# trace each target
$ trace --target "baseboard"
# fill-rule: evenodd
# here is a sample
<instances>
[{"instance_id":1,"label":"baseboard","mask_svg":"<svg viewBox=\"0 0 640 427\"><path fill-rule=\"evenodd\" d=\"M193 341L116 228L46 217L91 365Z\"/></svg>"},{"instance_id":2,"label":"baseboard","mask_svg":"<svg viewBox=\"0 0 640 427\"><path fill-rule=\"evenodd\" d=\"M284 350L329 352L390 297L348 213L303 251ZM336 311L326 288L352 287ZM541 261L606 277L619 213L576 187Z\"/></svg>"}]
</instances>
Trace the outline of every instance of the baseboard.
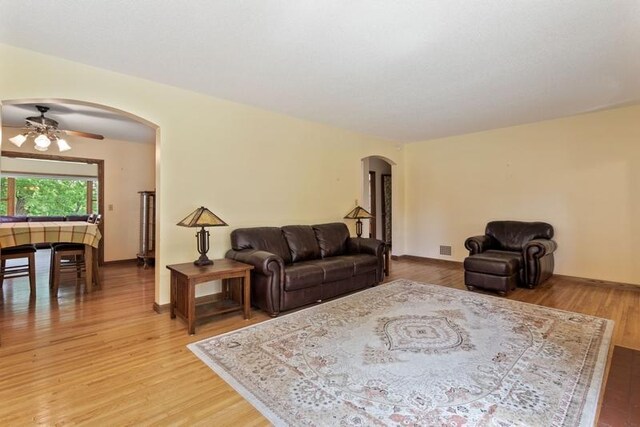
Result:
<instances>
[{"instance_id":1,"label":"baseboard","mask_svg":"<svg viewBox=\"0 0 640 427\"><path fill-rule=\"evenodd\" d=\"M609 287L625 290L640 292L640 285L595 279L584 278L573 276L554 274L554 276L592 286ZM454 267L462 268L463 263L459 261L448 260L433 258L411 255L392 255L391 259L397 261L409 261L421 263L427 265L444 265ZM196 304L205 304L222 300L222 293L216 293L196 298ZM160 305L154 302L153 309L156 313L160 314L168 312L170 304L164 304ZM123 261L111 261L114 263L124 262L129 260Z\"/></svg>"},{"instance_id":2,"label":"baseboard","mask_svg":"<svg viewBox=\"0 0 640 427\"><path fill-rule=\"evenodd\" d=\"M557 277L572 281L579 282L583 284L594 286L613 288L624 290L628 290L633 291L640 292L640 284L636 284L610 281L597 279L583 278L574 276L555 274L551 277Z\"/></svg>"},{"instance_id":3,"label":"baseboard","mask_svg":"<svg viewBox=\"0 0 640 427\"><path fill-rule=\"evenodd\" d=\"M201 296L202 297L197 297L195 301L197 305L210 303L215 302L222 300L222 292L218 293L212 294ZM161 314L168 312L170 307L170 303L160 305L155 302L153 304L153 309L156 313Z\"/></svg>"},{"instance_id":4,"label":"baseboard","mask_svg":"<svg viewBox=\"0 0 640 427\"><path fill-rule=\"evenodd\" d=\"M462 266L462 262L458 261L449 260L433 258L411 255L401 255L391 259L400 260L404 260L423 263L426 264L443 264L453 266Z\"/></svg>"},{"instance_id":5,"label":"baseboard","mask_svg":"<svg viewBox=\"0 0 640 427\"><path fill-rule=\"evenodd\" d=\"M135 263L138 261L135 259L124 259L122 260L118 260L106 261L101 265L105 266L108 266L126 264Z\"/></svg>"},{"instance_id":6,"label":"baseboard","mask_svg":"<svg viewBox=\"0 0 640 427\"><path fill-rule=\"evenodd\" d=\"M582 284L620 289L623 290L640 291L640 284L635 284L611 281L596 279L585 278L574 276L555 274L552 277L564 278L562 279L578 282ZM462 267L463 263L458 261L440 259L425 257L410 255L393 256L393 260L405 260L430 265L441 264L458 267Z\"/></svg>"}]
</instances>

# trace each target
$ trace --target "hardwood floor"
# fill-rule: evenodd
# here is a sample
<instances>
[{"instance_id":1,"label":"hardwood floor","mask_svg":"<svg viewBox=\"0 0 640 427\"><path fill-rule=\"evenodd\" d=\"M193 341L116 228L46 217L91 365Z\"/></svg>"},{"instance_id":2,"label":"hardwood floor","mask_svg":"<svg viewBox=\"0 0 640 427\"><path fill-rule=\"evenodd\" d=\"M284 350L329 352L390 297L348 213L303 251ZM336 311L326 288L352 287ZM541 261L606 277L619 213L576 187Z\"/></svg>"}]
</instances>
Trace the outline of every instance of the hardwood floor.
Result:
<instances>
[{"instance_id":1,"label":"hardwood floor","mask_svg":"<svg viewBox=\"0 0 640 427\"><path fill-rule=\"evenodd\" d=\"M196 335L187 336L185 323L178 319L170 320L168 312L160 315L153 311L153 269L144 270L131 264L112 265L102 269L102 288L87 296L76 291L73 277L67 275L56 300L50 299L48 288L48 260L45 252L37 257L38 295L30 300L28 282L26 277L5 282L0 305L0 425L64 424L113 425L268 425L264 418L188 350L186 345L204 338L268 319L263 312L253 308L252 320L244 321L240 312L224 315L197 326ZM508 298L608 318L615 320L614 344L640 350L640 289L623 289L606 285L595 286L579 280L555 277L536 290L518 289ZM461 266L435 262L403 261L393 261L391 279L404 278L464 289Z\"/></svg>"},{"instance_id":2,"label":"hardwood floor","mask_svg":"<svg viewBox=\"0 0 640 427\"><path fill-rule=\"evenodd\" d=\"M611 365L607 381L607 386L602 401L598 427L640 426L640 351L625 348L616 346L612 354Z\"/></svg>"}]
</instances>

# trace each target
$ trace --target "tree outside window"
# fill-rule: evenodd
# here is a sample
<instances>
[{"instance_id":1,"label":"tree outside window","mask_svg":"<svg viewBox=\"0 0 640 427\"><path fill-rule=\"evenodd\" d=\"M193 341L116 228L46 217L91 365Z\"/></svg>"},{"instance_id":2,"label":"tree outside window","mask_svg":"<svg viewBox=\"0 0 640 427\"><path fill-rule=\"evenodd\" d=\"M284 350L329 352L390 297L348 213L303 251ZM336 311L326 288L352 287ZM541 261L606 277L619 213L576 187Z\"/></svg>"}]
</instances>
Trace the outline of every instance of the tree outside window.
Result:
<instances>
[{"instance_id":1,"label":"tree outside window","mask_svg":"<svg viewBox=\"0 0 640 427\"><path fill-rule=\"evenodd\" d=\"M0 215L8 215L8 179L3 177L0 181Z\"/></svg>"},{"instance_id":2,"label":"tree outside window","mask_svg":"<svg viewBox=\"0 0 640 427\"><path fill-rule=\"evenodd\" d=\"M30 216L59 216L97 212L97 182L80 179L40 178L17 177L13 179L3 177L0 181L0 214L5 215ZM10 185L14 185L15 203L14 212L9 212L8 196L11 192ZM86 190L90 185L90 191Z\"/></svg>"}]
</instances>

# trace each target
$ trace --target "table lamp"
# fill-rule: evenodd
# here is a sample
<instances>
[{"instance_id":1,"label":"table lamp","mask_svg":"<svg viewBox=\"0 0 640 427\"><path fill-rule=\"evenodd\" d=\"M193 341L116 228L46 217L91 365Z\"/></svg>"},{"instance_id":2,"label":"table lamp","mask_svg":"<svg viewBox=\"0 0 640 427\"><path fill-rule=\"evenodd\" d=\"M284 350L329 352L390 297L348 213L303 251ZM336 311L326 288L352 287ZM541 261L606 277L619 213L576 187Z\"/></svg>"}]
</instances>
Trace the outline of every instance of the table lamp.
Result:
<instances>
[{"instance_id":1,"label":"table lamp","mask_svg":"<svg viewBox=\"0 0 640 427\"><path fill-rule=\"evenodd\" d=\"M196 234L197 240L197 249L200 256L194 263L195 265L200 266L212 265L214 262L207 257L207 253L209 249L209 243L210 233L204 227L217 226L227 226L227 224L217 216L205 207L200 207L191 213L185 218L177 224L178 226L189 227L202 227Z\"/></svg>"},{"instance_id":2,"label":"table lamp","mask_svg":"<svg viewBox=\"0 0 640 427\"><path fill-rule=\"evenodd\" d=\"M356 207L351 211L343 218L348 219L356 219L356 233L358 238L360 238L362 233L362 223L361 219L371 219L375 217L366 210L360 206L356 203Z\"/></svg>"}]
</instances>

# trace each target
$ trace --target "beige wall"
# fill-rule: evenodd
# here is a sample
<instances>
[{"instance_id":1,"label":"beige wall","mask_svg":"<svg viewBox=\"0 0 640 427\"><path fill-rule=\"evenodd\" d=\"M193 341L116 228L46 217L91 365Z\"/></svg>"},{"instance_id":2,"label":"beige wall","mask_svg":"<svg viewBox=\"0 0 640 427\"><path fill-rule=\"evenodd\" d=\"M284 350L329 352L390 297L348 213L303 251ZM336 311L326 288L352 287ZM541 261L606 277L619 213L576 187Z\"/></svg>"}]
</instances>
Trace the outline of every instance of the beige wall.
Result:
<instances>
[{"instance_id":1,"label":"beige wall","mask_svg":"<svg viewBox=\"0 0 640 427\"><path fill-rule=\"evenodd\" d=\"M105 171L104 205L106 209L103 213L105 236L105 261L134 259L138 251L139 219L139 198L138 191L155 189L155 148L152 144L106 139L101 141L69 136L65 138L73 149L61 154L67 157L92 158L104 160ZM6 140L21 131L17 129L4 127L2 137L2 149L14 152L38 153L30 140L25 142L20 149ZM52 145L47 154L57 154L57 149ZM0 167L0 171L5 170L5 162ZM111 204L113 210L108 210Z\"/></svg>"},{"instance_id":2,"label":"beige wall","mask_svg":"<svg viewBox=\"0 0 640 427\"><path fill-rule=\"evenodd\" d=\"M229 246L229 233L234 227L339 221L361 194L361 159L371 155L381 155L399 164L393 169L403 175L401 161L402 151L389 142L250 107L24 50L0 44L0 100L31 98L65 98L93 102L125 110L159 125L160 137L156 153L159 218L159 257L156 270L156 302L163 304L169 302L169 277L165 265L196 259L194 231L176 226L177 222L198 206L205 205L232 226L212 228L212 256L221 258ZM402 241L402 211L395 211L395 242ZM403 206L402 179L394 179L399 209Z\"/></svg>"},{"instance_id":3,"label":"beige wall","mask_svg":"<svg viewBox=\"0 0 640 427\"><path fill-rule=\"evenodd\" d=\"M406 179L405 209L406 213L406 254L458 260L465 258L464 241L466 237L483 233L487 221L498 219L536 220L547 221L554 226L559 247L556 255L556 272L566 275L640 284L640 267L636 247L640 239L640 105L555 120L405 145ZM438 250L440 244L453 246L453 257L441 257Z\"/></svg>"},{"instance_id":4,"label":"beige wall","mask_svg":"<svg viewBox=\"0 0 640 427\"><path fill-rule=\"evenodd\" d=\"M229 232L235 227L340 221L356 199L362 198L362 159L375 154L394 161L394 253L437 257L439 244L453 245L453 259L462 260L466 253L463 246L465 237L481 233L487 220L507 218L550 221L555 227L559 245L556 273L640 284L640 268L635 264L633 244L640 236L640 107L636 106L527 125L400 146L393 143L123 75L0 44L0 100L35 98L63 98L93 102L131 112L158 125L161 130L155 158L159 214L159 254L157 274L156 302L168 303L168 274L164 265L192 260L196 257L194 232L174 225L197 206L208 206L231 226L211 229L213 257L222 257L229 246Z\"/></svg>"}]
</instances>

